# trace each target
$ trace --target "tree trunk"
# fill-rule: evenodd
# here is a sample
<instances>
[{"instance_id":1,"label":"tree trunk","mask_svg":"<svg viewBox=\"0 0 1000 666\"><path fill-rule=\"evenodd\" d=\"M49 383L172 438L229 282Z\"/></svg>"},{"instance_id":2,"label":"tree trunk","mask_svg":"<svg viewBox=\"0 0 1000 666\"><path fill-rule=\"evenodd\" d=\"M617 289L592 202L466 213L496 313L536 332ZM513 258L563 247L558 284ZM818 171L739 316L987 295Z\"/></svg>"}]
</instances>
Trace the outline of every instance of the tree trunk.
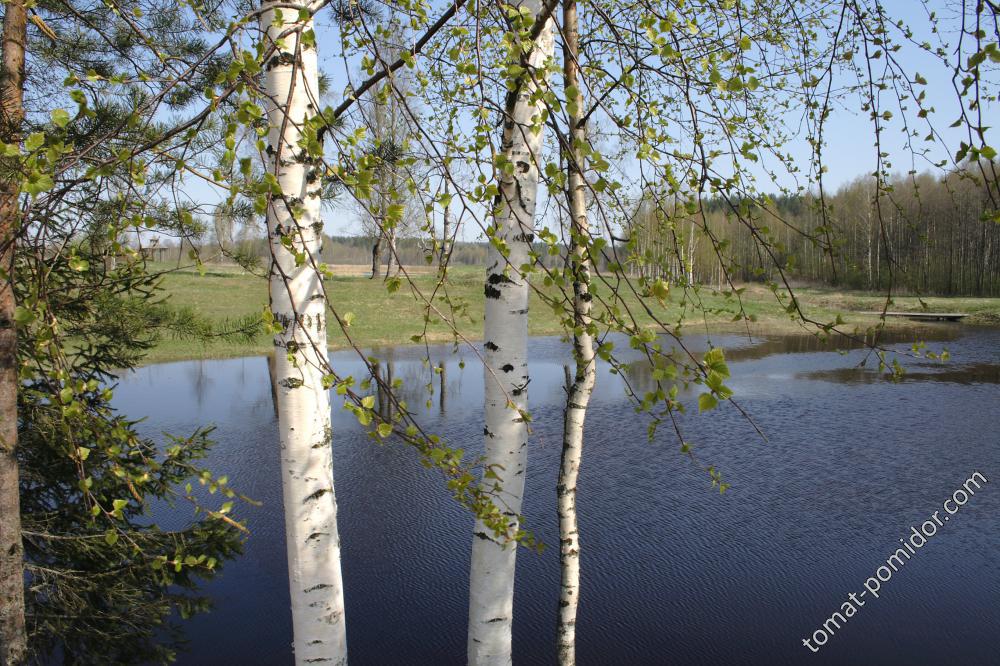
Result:
<instances>
[{"instance_id":1,"label":"tree trunk","mask_svg":"<svg viewBox=\"0 0 1000 666\"><path fill-rule=\"evenodd\" d=\"M867 287L869 290L873 289L872 276L872 244L871 211L871 201L866 201L866 215L867 257L866 261L867 269Z\"/></svg>"},{"instance_id":2,"label":"tree trunk","mask_svg":"<svg viewBox=\"0 0 1000 666\"><path fill-rule=\"evenodd\" d=\"M381 244L382 240L380 235L376 240L372 248L372 262L371 267L372 273L369 279L375 279L381 275ZM380 233L380 229L377 229L377 233Z\"/></svg>"},{"instance_id":3,"label":"tree trunk","mask_svg":"<svg viewBox=\"0 0 1000 666\"><path fill-rule=\"evenodd\" d=\"M300 30L286 35L266 66L266 89L269 99L269 149L274 161L271 165L284 196L271 200L267 217L271 253L270 302L275 319L284 329L275 336L275 374L278 379L279 432L289 578L296 663L347 664L343 593L332 464L330 399L323 380L328 368L325 296L316 263L321 253L320 178L310 178L310 171L322 167L298 147L301 123L316 114L319 93L316 49L301 45L301 31L312 30L312 20L300 21L296 12L286 8L275 26L275 2L264 2L260 26L267 35L267 47L291 27ZM294 251L305 252L305 263L297 266ZM285 248L280 241L290 235L293 252Z\"/></svg>"},{"instance_id":4,"label":"tree trunk","mask_svg":"<svg viewBox=\"0 0 1000 666\"><path fill-rule=\"evenodd\" d=\"M686 266L686 274L688 286L694 286L695 254L697 248L696 233L696 225L692 222L690 229L687 247Z\"/></svg>"},{"instance_id":5,"label":"tree trunk","mask_svg":"<svg viewBox=\"0 0 1000 666\"><path fill-rule=\"evenodd\" d=\"M20 171L4 169L7 178L0 179L0 663L14 666L25 661L27 649L24 609L23 549L20 518L19 471L16 457L18 416L17 411L18 376L16 355L15 298L14 292L15 242L18 227ZM2 35L2 62L0 76L0 137L7 144L19 145L21 128L24 117L23 100L27 13L23 0L13 0L6 3Z\"/></svg>"},{"instance_id":6,"label":"tree trunk","mask_svg":"<svg viewBox=\"0 0 1000 666\"><path fill-rule=\"evenodd\" d=\"M575 665L575 630L580 588L580 548L576 505L577 483L582 456L586 411L596 380L596 365L591 325L592 298L589 289L591 266L589 251L590 234L586 205L585 160L586 131L582 95L579 79L579 38L576 0L563 0L563 25L564 37L563 60L569 124L568 185L567 195L571 224L571 267L573 272L574 346L575 374L567 396L560 470L557 485L557 507L560 531L561 582L557 630L557 650L559 663L563 666Z\"/></svg>"},{"instance_id":7,"label":"tree trunk","mask_svg":"<svg viewBox=\"0 0 1000 666\"><path fill-rule=\"evenodd\" d=\"M538 175L537 161L543 138L544 125L536 125L532 118L541 119L545 103L531 101L538 77L545 77L541 67L554 53L552 22L549 18L533 44L522 85L506 97L502 144L503 155L515 166L512 174L500 176L500 190L494 210L494 233L510 253L506 259L492 242L488 248L484 319L485 377L485 468L495 470L502 490L496 504L507 514L512 530L517 528L522 501L527 453L527 425L521 412L527 409L528 282L518 269L530 261L528 254L533 237ZM478 520L474 530L470 576L470 604L468 634L468 664L511 664L511 636L516 544L498 541L490 529ZM537 16L542 6L538 0L525 0L523 6Z\"/></svg>"},{"instance_id":8,"label":"tree trunk","mask_svg":"<svg viewBox=\"0 0 1000 666\"><path fill-rule=\"evenodd\" d=\"M393 277L394 273L398 273L397 259L396 254L396 235L395 228L389 230L389 244L386 262L386 279Z\"/></svg>"},{"instance_id":9,"label":"tree trunk","mask_svg":"<svg viewBox=\"0 0 1000 666\"><path fill-rule=\"evenodd\" d=\"M450 247L451 225L451 212L450 203L445 206L443 217L443 223L442 242L440 250L439 265L444 265L448 258ZM446 196L449 194L449 184L446 178L444 188L444 192Z\"/></svg>"}]
</instances>

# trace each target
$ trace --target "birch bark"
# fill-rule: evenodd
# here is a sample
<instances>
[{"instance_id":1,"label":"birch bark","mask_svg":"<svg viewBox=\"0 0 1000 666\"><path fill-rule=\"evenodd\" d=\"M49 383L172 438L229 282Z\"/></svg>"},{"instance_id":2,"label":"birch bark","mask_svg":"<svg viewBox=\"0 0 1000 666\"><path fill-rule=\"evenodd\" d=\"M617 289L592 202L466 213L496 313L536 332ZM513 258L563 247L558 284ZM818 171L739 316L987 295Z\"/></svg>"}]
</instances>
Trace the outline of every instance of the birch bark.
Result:
<instances>
[{"instance_id":1,"label":"birch bark","mask_svg":"<svg viewBox=\"0 0 1000 666\"><path fill-rule=\"evenodd\" d=\"M537 163L543 137L541 119L545 109L543 101L531 99L545 75L545 63L553 57L554 45L551 17L536 38L526 62L527 71L522 84L506 100L501 150L514 169L511 174L502 176L494 220L495 235L510 253L506 258L492 243L488 250L485 290L484 338L485 356L485 454L487 467L496 471L502 491L496 502L516 530L521 509L527 453L527 426L520 412L527 409L528 368L527 363L528 281L518 270L529 261L528 253L533 240L538 174ZM511 664L511 637L516 545L500 543L480 520L474 528L470 576L470 601L468 635L468 662L472 664ZM543 9L540 0L526 0L521 4L537 17Z\"/></svg>"},{"instance_id":2,"label":"birch bark","mask_svg":"<svg viewBox=\"0 0 1000 666\"><path fill-rule=\"evenodd\" d=\"M563 0L564 47L563 51L564 79L569 125L568 170L568 204L571 220L571 253L570 257L574 294L574 350L575 374L567 396L560 470L557 485L557 508L560 530L561 585L557 629L557 651L559 663L563 666L575 665L575 630L580 588L580 548L576 505L577 483L582 456L586 412L596 379L596 366L591 324L592 297L589 290L591 267L589 252L589 226L586 208L585 158L586 132L582 94L579 78L579 38L576 0Z\"/></svg>"},{"instance_id":3,"label":"birch bark","mask_svg":"<svg viewBox=\"0 0 1000 666\"><path fill-rule=\"evenodd\" d=\"M283 196L273 198L266 212L271 253L270 304L275 319L284 329L274 337L281 466L295 658L298 664L314 663L347 664L343 592L332 464L330 399L323 382L328 366L326 327L326 299L315 263L320 256L323 230L320 212L321 177L314 170L322 168L299 144L304 122L317 114L318 74L316 49L302 44L302 33L312 29L312 20L299 20L299 8L268 1L262 4L261 27L266 36L265 46L276 45L276 51L266 64L265 86L269 99L269 169L277 179ZM296 261L296 253L304 253L305 261ZM302 5L313 12L317 4ZM281 241L291 239L290 247Z\"/></svg>"},{"instance_id":4,"label":"birch bark","mask_svg":"<svg viewBox=\"0 0 1000 666\"><path fill-rule=\"evenodd\" d=\"M450 251L450 240L452 232L451 225L451 210L450 203L445 206L443 214L443 222L442 241L439 254L439 265L443 266L448 258ZM449 195L449 183L446 179L444 186L444 193L446 197Z\"/></svg>"}]
</instances>

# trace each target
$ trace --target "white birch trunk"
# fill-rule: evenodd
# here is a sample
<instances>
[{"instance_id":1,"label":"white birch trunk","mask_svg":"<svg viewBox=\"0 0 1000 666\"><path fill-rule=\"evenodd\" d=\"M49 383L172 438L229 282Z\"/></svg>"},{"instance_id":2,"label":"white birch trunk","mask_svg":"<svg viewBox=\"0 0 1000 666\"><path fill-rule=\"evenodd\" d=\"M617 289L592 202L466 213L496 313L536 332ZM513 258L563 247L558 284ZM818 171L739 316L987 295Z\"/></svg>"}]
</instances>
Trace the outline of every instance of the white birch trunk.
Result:
<instances>
[{"instance_id":1,"label":"white birch trunk","mask_svg":"<svg viewBox=\"0 0 1000 666\"><path fill-rule=\"evenodd\" d=\"M271 311L285 330L275 336L275 371L288 567L296 663L347 664L343 592L332 466L330 399L322 380L327 371L326 304L321 278L313 262L319 260L322 238L319 192L322 178L308 178L310 170L322 168L298 146L302 122L317 114L318 74L316 49L300 47L300 32L287 33L266 65L265 90L269 97L269 169L275 174L284 197L274 197L266 213L272 259L270 283ZM262 3L261 30L267 33L267 47L291 28L312 29L312 20L299 22L297 7L281 7L282 25L275 25L275 2ZM306 262L297 266L294 253L281 244L282 237L291 237L293 249L306 253Z\"/></svg>"},{"instance_id":2,"label":"white birch trunk","mask_svg":"<svg viewBox=\"0 0 1000 666\"><path fill-rule=\"evenodd\" d=\"M487 259L484 326L485 354L485 463L497 473L502 491L496 501L516 530L521 509L527 453L527 426L518 410L527 410L527 335L529 285L518 269L529 261L528 254L533 237L538 177L537 160L544 135L539 121L545 108L543 102L532 103L530 97L537 88L534 77L527 74L519 91L507 98L502 147L505 156L514 166L513 174L502 176L494 224L497 236L510 252L506 259L491 243ZM498 543L491 530L478 521L474 529L470 577L470 602L468 636L468 663L479 665L512 663L511 640L516 545ZM553 56L554 46L551 18L538 36L527 65L543 78L542 65ZM536 16L541 8L540 0L525 0L522 4Z\"/></svg>"},{"instance_id":3,"label":"white birch trunk","mask_svg":"<svg viewBox=\"0 0 1000 666\"><path fill-rule=\"evenodd\" d=\"M443 265L448 257L450 248L451 226L451 209L449 204L445 208L443 214L443 221L442 242L439 257L439 265ZM446 178L444 186L444 193L446 197L449 195L449 182Z\"/></svg>"},{"instance_id":4,"label":"white birch trunk","mask_svg":"<svg viewBox=\"0 0 1000 666\"><path fill-rule=\"evenodd\" d=\"M696 235L696 224L691 223L687 247L686 266L687 286L694 286L695 253L697 248Z\"/></svg>"},{"instance_id":5,"label":"white birch trunk","mask_svg":"<svg viewBox=\"0 0 1000 666\"><path fill-rule=\"evenodd\" d=\"M386 278L394 277L399 271L397 263L396 250L396 233L395 228L388 231L389 239L389 244L386 263Z\"/></svg>"},{"instance_id":6,"label":"white birch trunk","mask_svg":"<svg viewBox=\"0 0 1000 666\"><path fill-rule=\"evenodd\" d=\"M591 324L592 297L589 291L591 264L589 253L590 232L586 207L585 154L582 148L587 140L582 96L578 74L579 40L576 0L563 0L564 74L568 109L570 153L568 157L568 206L571 218L571 269L573 273L574 343L575 376L567 394L560 470L557 485L557 508L560 530L561 583L557 629L557 651L559 663L563 666L575 665L575 631L580 589L580 548L576 504L577 484L583 449L586 412L596 380L596 364Z\"/></svg>"}]
</instances>

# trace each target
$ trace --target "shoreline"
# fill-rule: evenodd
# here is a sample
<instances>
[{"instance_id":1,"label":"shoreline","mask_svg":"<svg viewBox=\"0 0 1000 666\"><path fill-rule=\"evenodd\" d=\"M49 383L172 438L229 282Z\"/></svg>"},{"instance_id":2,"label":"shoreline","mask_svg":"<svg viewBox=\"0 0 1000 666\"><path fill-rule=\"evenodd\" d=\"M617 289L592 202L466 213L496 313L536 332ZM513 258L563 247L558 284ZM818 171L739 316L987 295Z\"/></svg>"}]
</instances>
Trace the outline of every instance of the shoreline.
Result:
<instances>
[{"instance_id":1,"label":"shoreline","mask_svg":"<svg viewBox=\"0 0 1000 666\"><path fill-rule=\"evenodd\" d=\"M787 294L781 303L763 283L740 285L740 294L720 292L707 285L673 290L663 302L646 303L672 331L682 317L684 334L747 333L758 335L815 335L816 327L806 328L786 312ZM839 314L844 320L841 330L862 332L880 321L875 313L885 308L891 311L961 312L970 315L961 323L920 322L902 318L886 317L884 330L893 332L946 330L959 326L1000 326L1000 298L895 296L887 302L886 294L804 286L794 288L794 295L806 315L821 322L834 322ZM427 310L416 301L406 282L391 293L383 282L365 277L338 275L326 281L332 306L340 316L351 319L350 335L361 349L414 345L413 336L422 334ZM216 323L262 312L267 303L266 283L261 277L215 265L204 274L183 270L164 273L161 292L172 307L189 308ZM412 275L413 285L425 295L436 292L435 306L455 322L460 333L471 342L481 342L484 302L482 270L471 265L450 268L446 288L435 291L436 276L427 274ZM231 358L269 353L273 347L264 333L250 343L219 340L208 345L166 335L153 347L140 365L186 360ZM530 301L529 336L562 335L562 323L535 291ZM448 344L455 340L450 328L433 315L426 327L428 344ZM635 296L623 292L621 306L631 309L641 327L654 326ZM350 348L342 332L331 327L328 341L331 352ZM596 282L592 290L598 300L610 297L610 286ZM554 294L556 287L541 287L541 291ZM741 310L752 321L739 318Z\"/></svg>"},{"instance_id":2,"label":"shoreline","mask_svg":"<svg viewBox=\"0 0 1000 666\"><path fill-rule=\"evenodd\" d=\"M274 348L269 342L244 344L236 343L203 346L200 350L195 342L180 340L167 340L169 344L164 346L162 342L155 346L136 368L169 363L202 360L223 360L268 355ZM781 336L811 337L817 335L818 329L807 329L797 322L765 321L749 322L749 327L741 322L710 322L706 325L692 321L685 323L682 337L710 334L723 335L738 335L762 338ZM895 337L909 333L914 334L914 342L920 341L923 336L934 339L936 333L957 333L970 329L1000 329L999 323L981 321L949 322L925 322L902 319L895 321L888 318L884 331ZM374 350L388 348L418 348L424 346L425 342L414 342L408 338L396 339L379 338L359 340L357 345L363 350ZM859 336L878 321L874 316L868 321L847 322L841 327L845 333L856 330ZM449 345L456 341L453 336L429 334L426 344L433 346ZM556 330L541 329L528 332L530 337L560 337L564 332ZM332 339L328 344L328 352L332 353L352 350L352 346ZM466 340L458 339L457 345L482 343L482 335L464 334ZM830 339L844 338L831 332ZM836 344L831 343L831 350L837 349Z\"/></svg>"}]
</instances>

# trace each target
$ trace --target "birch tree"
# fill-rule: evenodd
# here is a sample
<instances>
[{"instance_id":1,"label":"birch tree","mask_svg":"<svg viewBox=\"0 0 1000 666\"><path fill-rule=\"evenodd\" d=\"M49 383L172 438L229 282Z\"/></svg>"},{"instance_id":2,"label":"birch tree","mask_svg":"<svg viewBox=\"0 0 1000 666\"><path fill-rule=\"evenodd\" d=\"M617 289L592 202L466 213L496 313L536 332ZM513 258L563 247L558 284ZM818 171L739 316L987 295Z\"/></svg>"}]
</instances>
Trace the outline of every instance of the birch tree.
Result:
<instances>
[{"instance_id":1,"label":"birch tree","mask_svg":"<svg viewBox=\"0 0 1000 666\"><path fill-rule=\"evenodd\" d=\"M575 630L580 588L580 548L576 510L577 482L582 457L586 411L596 380L594 337L596 330L591 321L592 297L590 290L591 261L589 255L591 245L586 204L585 159L587 142L582 90L579 78L579 38L576 0L563 0L563 58L564 90L569 128L565 149L568 174L567 201L570 218L570 266L573 288L573 347L575 375L568 389L559 475L556 487L560 537L561 581L557 630L557 648L560 665L569 666L575 663Z\"/></svg>"},{"instance_id":2,"label":"birch tree","mask_svg":"<svg viewBox=\"0 0 1000 666\"><path fill-rule=\"evenodd\" d=\"M503 115L503 136L497 166L501 174L492 227L487 230L491 240L488 252L485 291L484 335L485 359L485 465L487 475L494 475L500 490L498 500L513 530L517 530L522 501L528 442L527 411L528 361L527 357L529 284L522 271L529 262L529 250L534 237L534 222L538 177L538 165L546 110L542 95L554 44L551 16L553 6L544 6L537 0L526 0L518 6L527 10L533 26L522 59L523 75L507 95ZM474 532L471 560L468 641L469 664L507 664L512 662L511 640L516 544L498 540L496 534L477 521Z\"/></svg>"},{"instance_id":3,"label":"birch tree","mask_svg":"<svg viewBox=\"0 0 1000 666\"><path fill-rule=\"evenodd\" d=\"M328 364L325 293L315 259L320 255L322 239L321 198L322 164L305 145L310 137L306 125L318 114L318 67L312 16L317 4L302 5L297 9L274 1L262 4L261 31L266 34L264 49L274 51L265 64L265 91L269 123L268 147L269 171L280 193L271 197L266 211L272 262L270 281L270 310L274 319L275 371L278 383L279 440L295 656L297 663L346 663L347 653L340 548L332 466L330 400L325 379Z\"/></svg>"},{"instance_id":4,"label":"birch tree","mask_svg":"<svg viewBox=\"0 0 1000 666\"><path fill-rule=\"evenodd\" d=\"M371 157L375 162L373 189L373 201L357 205L362 218L362 225L374 240L372 252L372 280L381 276L383 253L385 257L385 279L393 277L396 258L396 243L399 226L405 222L405 214L397 220L389 215L390 207L397 206L406 207L409 198L404 185L405 176L403 164L407 147L407 128L401 114L394 87L395 81L384 83L373 95L364 118L373 138L369 151Z\"/></svg>"}]
</instances>

